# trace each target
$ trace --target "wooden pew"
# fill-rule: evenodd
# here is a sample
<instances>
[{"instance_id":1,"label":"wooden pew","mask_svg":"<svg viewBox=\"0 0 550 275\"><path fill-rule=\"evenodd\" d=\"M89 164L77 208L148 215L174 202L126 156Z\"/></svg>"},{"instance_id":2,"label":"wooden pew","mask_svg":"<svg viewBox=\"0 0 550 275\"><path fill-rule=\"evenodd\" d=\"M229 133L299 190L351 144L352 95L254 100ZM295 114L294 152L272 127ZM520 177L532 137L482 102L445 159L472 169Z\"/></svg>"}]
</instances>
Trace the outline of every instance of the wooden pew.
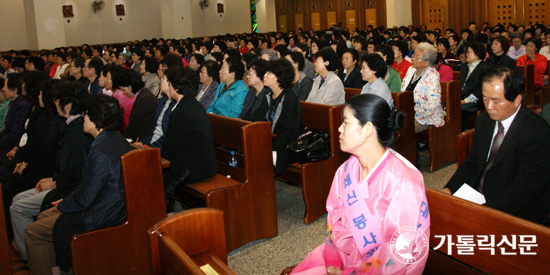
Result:
<instances>
[{"instance_id":1,"label":"wooden pew","mask_svg":"<svg viewBox=\"0 0 550 275\"><path fill-rule=\"evenodd\" d=\"M534 82L534 66L531 64L524 66L517 66L518 69L524 73L525 79L525 96L523 99L523 103L527 105L536 105L538 100L535 99Z\"/></svg>"},{"instance_id":2,"label":"wooden pew","mask_svg":"<svg viewBox=\"0 0 550 275\"><path fill-rule=\"evenodd\" d=\"M541 90L535 91L535 101L539 106L543 106L549 103L550 103L550 85L545 85ZM544 74L546 77L550 77L550 59L547 64L546 70Z\"/></svg>"},{"instance_id":3,"label":"wooden pew","mask_svg":"<svg viewBox=\"0 0 550 275\"><path fill-rule=\"evenodd\" d=\"M453 71L453 80L455 80L459 81L460 79L460 71Z\"/></svg>"},{"instance_id":4,"label":"wooden pew","mask_svg":"<svg viewBox=\"0 0 550 275\"><path fill-rule=\"evenodd\" d=\"M440 82L441 86L441 102L445 103L446 109L445 118L445 124L441 127L429 126L427 131L420 132L416 136L418 140L429 143L430 159L429 170L432 172L438 169L446 163L458 160L457 159L457 136L461 130L461 115L460 92L460 82L455 80L448 82Z\"/></svg>"},{"instance_id":5,"label":"wooden pew","mask_svg":"<svg viewBox=\"0 0 550 275\"><path fill-rule=\"evenodd\" d=\"M397 93L392 93L392 98L396 107L406 113L406 119L403 128L398 132L395 140L391 147L398 152L412 163L416 163L416 153L414 127L414 104L413 93L409 91L405 92ZM361 89L349 88L345 88L345 97L346 101L356 95L360 94Z\"/></svg>"},{"instance_id":6,"label":"wooden pew","mask_svg":"<svg viewBox=\"0 0 550 275\"><path fill-rule=\"evenodd\" d=\"M251 122L212 114L208 114L212 130L213 140L216 145L216 155L218 172L207 181L180 186L177 191L177 198L182 202L193 207L209 207L223 211L228 252L248 242L263 238L270 238L278 235L273 163L272 156L271 127L269 122ZM239 151L243 153L238 155L238 167L229 166L230 154L228 148Z\"/></svg>"},{"instance_id":7,"label":"wooden pew","mask_svg":"<svg viewBox=\"0 0 550 275\"><path fill-rule=\"evenodd\" d=\"M304 224L308 224L314 221L321 216L326 213L326 201L332 182L335 173L337 169L349 156L340 150L338 129L341 123L341 116L343 105L333 106L304 102L300 102L302 110L302 126L319 130L328 131L330 138L330 147L331 153L329 159L321 161L301 164L297 163L290 165L286 173L279 176L281 179L290 181L296 183L301 183L302 187L302 192L305 204Z\"/></svg>"},{"instance_id":8,"label":"wooden pew","mask_svg":"<svg viewBox=\"0 0 550 275\"><path fill-rule=\"evenodd\" d=\"M476 129L469 129L459 134L457 137L458 142L457 147L457 167L461 165L468 157L471 150L471 148L473 144L473 138L474 130Z\"/></svg>"},{"instance_id":9,"label":"wooden pew","mask_svg":"<svg viewBox=\"0 0 550 275\"><path fill-rule=\"evenodd\" d=\"M430 247L435 248L441 243L442 238L437 236L446 235L445 243L436 251L431 248L424 274L477 274L481 273L496 274L547 274L550 269L550 228L510 215L506 213L470 202L426 187L426 191L431 218L430 237ZM519 246L514 251L507 243L500 247L496 247L505 235L511 243L512 235L516 235L516 244L520 243L520 235L534 235L538 246L526 251L536 252L536 255L520 255ZM473 251L474 255L459 255L455 244L449 252L448 247L448 235L452 236L452 242L457 243L457 235L471 235L475 244ZM480 250L477 244L481 235L495 235L494 249L495 255L491 255L491 250ZM516 252L517 255L502 255L501 247L508 253Z\"/></svg>"},{"instance_id":10,"label":"wooden pew","mask_svg":"<svg viewBox=\"0 0 550 275\"><path fill-rule=\"evenodd\" d=\"M124 182L127 214L127 221L120 225L73 236L71 244L73 267L74 274L151 274L151 266L147 229L166 216L160 154L160 149L145 149L131 151L121 157L122 174Z\"/></svg>"},{"instance_id":11,"label":"wooden pew","mask_svg":"<svg viewBox=\"0 0 550 275\"><path fill-rule=\"evenodd\" d=\"M148 230L151 253L151 259L153 274L204 274L199 267L208 264L219 274L236 274L227 267L227 254L223 221L223 211L209 208L198 208L196 209L186 210L168 217L157 223Z\"/></svg>"}]
</instances>

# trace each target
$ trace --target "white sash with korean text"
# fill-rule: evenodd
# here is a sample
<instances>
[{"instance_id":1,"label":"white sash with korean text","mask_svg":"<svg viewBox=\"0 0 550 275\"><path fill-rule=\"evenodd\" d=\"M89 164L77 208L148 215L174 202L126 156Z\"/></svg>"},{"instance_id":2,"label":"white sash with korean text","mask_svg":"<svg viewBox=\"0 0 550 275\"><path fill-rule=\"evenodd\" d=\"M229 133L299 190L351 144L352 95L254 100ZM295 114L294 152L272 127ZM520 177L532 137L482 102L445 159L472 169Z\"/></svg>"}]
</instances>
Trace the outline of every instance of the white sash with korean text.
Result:
<instances>
[{"instance_id":1,"label":"white sash with korean text","mask_svg":"<svg viewBox=\"0 0 550 275\"><path fill-rule=\"evenodd\" d=\"M344 168L344 178L342 191L344 203L345 212L348 218L348 225L355 241L357 247L363 259L371 258L382 243L382 235L366 203L363 193L360 189L358 182L357 175L350 175L350 171L348 171L348 161ZM381 161L373 168L373 172L367 176L367 184L371 184L390 159L392 154L387 150L383 156ZM354 168L349 170L356 171ZM359 159L354 160L358 162Z\"/></svg>"}]
</instances>

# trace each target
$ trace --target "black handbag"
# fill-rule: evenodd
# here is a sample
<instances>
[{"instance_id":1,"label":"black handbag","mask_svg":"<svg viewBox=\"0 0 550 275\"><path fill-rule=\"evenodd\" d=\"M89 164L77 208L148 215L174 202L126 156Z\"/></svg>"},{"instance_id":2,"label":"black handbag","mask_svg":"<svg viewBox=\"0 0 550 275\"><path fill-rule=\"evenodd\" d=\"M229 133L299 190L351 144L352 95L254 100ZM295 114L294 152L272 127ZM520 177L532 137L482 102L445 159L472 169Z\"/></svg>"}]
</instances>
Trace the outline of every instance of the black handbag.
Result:
<instances>
[{"instance_id":1,"label":"black handbag","mask_svg":"<svg viewBox=\"0 0 550 275\"><path fill-rule=\"evenodd\" d=\"M330 140L328 132L324 131L316 130L306 130L306 132L299 137L294 141L287 145L287 150L290 154L293 161L299 161L301 164L309 162L315 162L327 159L330 157Z\"/></svg>"}]
</instances>

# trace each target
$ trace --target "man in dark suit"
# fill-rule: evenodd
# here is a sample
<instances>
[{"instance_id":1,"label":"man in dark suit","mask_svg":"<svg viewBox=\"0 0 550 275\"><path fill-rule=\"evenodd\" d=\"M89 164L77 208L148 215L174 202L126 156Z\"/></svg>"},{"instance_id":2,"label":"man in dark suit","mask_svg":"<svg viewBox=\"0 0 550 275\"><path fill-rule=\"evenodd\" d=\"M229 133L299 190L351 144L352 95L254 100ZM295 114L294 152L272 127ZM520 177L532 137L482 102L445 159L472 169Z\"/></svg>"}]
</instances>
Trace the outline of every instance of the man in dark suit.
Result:
<instances>
[{"instance_id":1,"label":"man in dark suit","mask_svg":"<svg viewBox=\"0 0 550 275\"><path fill-rule=\"evenodd\" d=\"M476 122L473 146L469 157L457 170L442 191L449 193L453 193L465 183L480 191L485 197L486 201L485 205L522 218L546 225L550 224L549 214L550 210L550 126L540 117L521 104L525 78L521 72L507 67L497 66L486 73L482 81L483 101L487 110L478 117Z\"/></svg>"}]
</instances>

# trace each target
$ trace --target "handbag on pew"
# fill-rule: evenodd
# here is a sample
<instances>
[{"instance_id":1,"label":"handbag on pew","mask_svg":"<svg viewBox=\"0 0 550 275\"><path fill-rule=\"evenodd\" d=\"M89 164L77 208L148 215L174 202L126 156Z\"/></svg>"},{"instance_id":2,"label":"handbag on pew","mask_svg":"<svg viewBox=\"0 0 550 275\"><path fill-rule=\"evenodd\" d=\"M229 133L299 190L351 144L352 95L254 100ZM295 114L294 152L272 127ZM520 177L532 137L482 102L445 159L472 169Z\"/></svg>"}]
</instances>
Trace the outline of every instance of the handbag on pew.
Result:
<instances>
[{"instance_id":1,"label":"handbag on pew","mask_svg":"<svg viewBox=\"0 0 550 275\"><path fill-rule=\"evenodd\" d=\"M306 132L299 137L294 141L287 145L287 150L290 154L293 161L299 161L301 164L309 162L315 162L327 159L330 157L330 141L328 132L324 131L317 130L311 129L312 130L306 129Z\"/></svg>"}]
</instances>

